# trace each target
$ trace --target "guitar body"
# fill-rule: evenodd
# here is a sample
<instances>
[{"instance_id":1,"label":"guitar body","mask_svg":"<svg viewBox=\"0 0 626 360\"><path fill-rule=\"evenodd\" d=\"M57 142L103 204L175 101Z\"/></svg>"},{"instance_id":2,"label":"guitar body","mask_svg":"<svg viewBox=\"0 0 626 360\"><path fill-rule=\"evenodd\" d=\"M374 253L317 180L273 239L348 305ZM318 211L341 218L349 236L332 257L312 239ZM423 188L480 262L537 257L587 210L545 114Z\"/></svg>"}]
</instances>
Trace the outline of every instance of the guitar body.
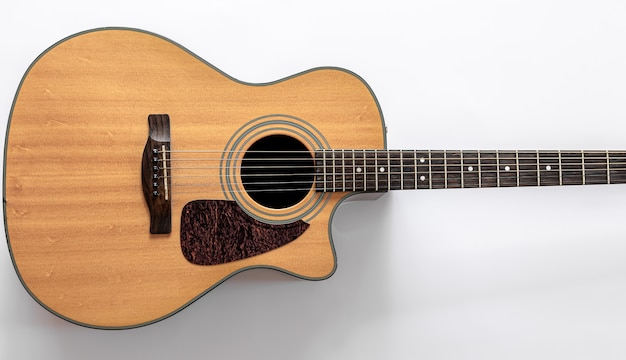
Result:
<instances>
[{"instance_id":1,"label":"guitar body","mask_svg":"<svg viewBox=\"0 0 626 360\"><path fill-rule=\"evenodd\" d=\"M369 87L358 76L341 69L316 69L270 84L246 84L229 77L180 46L163 38L137 30L105 29L78 34L54 45L35 61L23 79L14 102L7 134L4 175L5 222L9 247L16 270L27 291L47 309L65 319L88 327L125 328L148 324L174 314L234 274L250 268L272 268L306 279L325 279L333 273L336 265L329 224L336 207L349 192L315 192L312 187L296 203L276 208L259 202L244 190L240 174L241 155L259 140L273 136L294 138L312 153L316 147L344 149L362 148L381 149L385 147L384 126L379 106ZM214 264L196 264L183 254L181 240L188 230L180 230L183 223L194 229L220 216L221 204L235 205L252 230L262 227L268 231L267 241L295 223L306 224L293 238L273 249ZM169 114L172 160L170 197L171 205L171 232L152 235L150 231L150 213L142 187L142 156L149 132L148 115ZM239 223L222 219L213 223L213 246L220 246L219 234L230 237L227 241L244 242ZM218 151L201 172L173 168L177 159L193 165L189 154L196 150ZM185 187L187 181L197 181L196 187ZM180 173L192 180L176 179Z\"/></svg>"}]
</instances>

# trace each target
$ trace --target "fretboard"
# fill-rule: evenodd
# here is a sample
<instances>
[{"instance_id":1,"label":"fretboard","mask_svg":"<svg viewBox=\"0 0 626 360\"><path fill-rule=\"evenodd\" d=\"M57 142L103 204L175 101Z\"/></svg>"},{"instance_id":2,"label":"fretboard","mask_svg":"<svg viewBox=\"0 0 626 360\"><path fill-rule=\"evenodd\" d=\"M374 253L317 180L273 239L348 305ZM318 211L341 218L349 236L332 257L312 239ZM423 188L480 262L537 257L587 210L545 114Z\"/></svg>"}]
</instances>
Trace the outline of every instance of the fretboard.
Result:
<instances>
[{"instance_id":1,"label":"fretboard","mask_svg":"<svg viewBox=\"0 0 626 360\"><path fill-rule=\"evenodd\" d=\"M316 191L333 192L353 191L366 192L382 192L390 190L497 187L542 186L605 184L626 184L626 151L484 151L432 150L428 151L414 150L315 150L315 181Z\"/></svg>"}]
</instances>

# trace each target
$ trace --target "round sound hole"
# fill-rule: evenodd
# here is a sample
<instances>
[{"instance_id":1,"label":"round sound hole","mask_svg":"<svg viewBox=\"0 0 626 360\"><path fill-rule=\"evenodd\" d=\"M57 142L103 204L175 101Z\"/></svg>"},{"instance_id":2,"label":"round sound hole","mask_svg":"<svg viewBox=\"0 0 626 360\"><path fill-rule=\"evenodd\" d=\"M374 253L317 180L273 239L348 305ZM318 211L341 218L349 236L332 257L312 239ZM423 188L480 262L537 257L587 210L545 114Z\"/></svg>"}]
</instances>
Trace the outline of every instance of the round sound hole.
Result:
<instances>
[{"instance_id":1,"label":"round sound hole","mask_svg":"<svg viewBox=\"0 0 626 360\"><path fill-rule=\"evenodd\" d=\"M280 209L292 206L303 200L310 190L314 181L314 161L309 151L300 141L285 135L271 135L256 141L248 150L244 156L241 167L241 174L243 186L250 197L258 203L269 208Z\"/></svg>"}]
</instances>

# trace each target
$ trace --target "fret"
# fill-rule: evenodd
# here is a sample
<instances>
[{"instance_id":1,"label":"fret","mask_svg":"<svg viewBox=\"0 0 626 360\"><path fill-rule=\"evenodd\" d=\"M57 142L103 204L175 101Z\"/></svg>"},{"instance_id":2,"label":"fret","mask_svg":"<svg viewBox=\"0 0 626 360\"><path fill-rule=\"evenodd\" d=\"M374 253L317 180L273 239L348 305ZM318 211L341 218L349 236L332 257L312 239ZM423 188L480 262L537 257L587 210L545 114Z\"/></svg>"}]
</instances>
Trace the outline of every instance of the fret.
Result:
<instances>
[{"instance_id":1,"label":"fret","mask_svg":"<svg viewBox=\"0 0 626 360\"><path fill-rule=\"evenodd\" d=\"M478 170L478 181L479 185L478 186L479 188L482 187L482 168L481 155L480 151L477 151Z\"/></svg>"},{"instance_id":2,"label":"fret","mask_svg":"<svg viewBox=\"0 0 626 360\"><path fill-rule=\"evenodd\" d=\"M516 169L516 178L517 182L516 186L520 187L520 177L519 158L519 151L517 150L515 151Z\"/></svg>"},{"instance_id":3,"label":"fret","mask_svg":"<svg viewBox=\"0 0 626 360\"><path fill-rule=\"evenodd\" d=\"M341 158L342 182L342 191L346 192L346 175L345 168L346 170L345 157L345 152L342 148L341 153Z\"/></svg>"},{"instance_id":4,"label":"fret","mask_svg":"<svg viewBox=\"0 0 626 360\"><path fill-rule=\"evenodd\" d=\"M380 162L378 158L378 150L374 150L374 166L372 169L374 175L375 173L375 178L376 184L374 185L375 191L380 191L381 189L380 184L381 186L381 182L380 178L381 174L380 167ZM383 175L385 175L384 172Z\"/></svg>"},{"instance_id":5,"label":"fret","mask_svg":"<svg viewBox=\"0 0 626 360\"><path fill-rule=\"evenodd\" d=\"M463 151L460 151L460 155L461 171L461 188L465 188L464 177L464 162Z\"/></svg>"},{"instance_id":6,"label":"fret","mask_svg":"<svg viewBox=\"0 0 626 360\"><path fill-rule=\"evenodd\" d=\"M432 189L431 180L430 152L417 152L417 150L414 154L416 166L416 179L415 179L418 189Z\"/></svg>"},{"instance_id":7,"label":"fret","mask_svg":"<svg viewBox=\"0 0 626 360\"><path fill-rule=\"evenodd\" d=\"M404 190L404 172L403 155L402 157L403 153L404 152L400 151L400 178L401 178L400 182L401 186L400 189L403 190Z\"/></svg>"},{"instance_id":8,"label":"fret","mask_svg":"<svg viewBox=\"0 0 626 360\"><path fill-rule=\"evenodd\" d=\"M417 189L417 169L415 153L414 151L408 151L404 150L400 152L400 167L402 171L401 189Z\"/></svg>"},{"instance_id":9,"label":"fret","mask_svg":"<svg viewBox=\"0 0 626 360\"><path fill-rule=\"evenodd\" d=\"M480 168L481 172L480 177L481 183L481 187L495 187L499 186L498 175L498 165L497 152L493 151L480 151Z\"/></svg>"},{"instance_id":10,"label":"fret","mask_svg":"<svg viewBox=\"0 0 626 360\"><path fill-rule=\"evenodd\" d=\"M428 162L428 175L429 189L433 189L432 178L432 151L430 150L428 150L428 158L427 156Z\"/></svg>"},{"instance_id":11,"label":"fret","mask_svg":"<svg viewBox=\"0 0 626 360\"><path fill-rule=\"evenodd\" d=\"M325 174L324 157L323 150L317 150L315 153L315 183L317 191L326 191L325 184L326 183L324 179L325 178Z\"/></svg>"},{"instance_id":12,"label":"fret","mask_svg":"<svg viewBox=\"0 0 626 360\"><path fill-rule=\"evenodd\" d=\"M376 150L375 153L376 164L374 170L376 174L376 191L387 191L389 190L388 162L388 153L383 155L382 158L379 150Z\"/></svg>"},{"instance_id":13,"label":"fret","mask_svg":"<svg viewBox=\"0 0 626 360\"><path fill-rule=\"evenodd\" d=\"M351 152L352 176L352 190L355 191L357 190L356 181L356 160L355 151L354 148Z\"/></svg>"},{"instance_id":14,"label":"fret","mask_svg":"<svg viewBox=\"0 0 626 360\"><path fill-rule=\"evenodd\" d=\"M386 169L385 171L387 175L387 179L388 189L391 189L391 177L390 160L391 152L389 152L387 158Z\"/></svg>"},{"instance_id":15,"label":"fret","mask_svg":"<svg viewBox=\"0 0 626 360\"><path fill-rule=\"evenodd\" d=\"M513 151L497 151L498 167L497 175L499 180L498 186L503 187L514 187L518 186L517 154Z\"/></svg>"},{"instance_id":16,"label":"fret","mask_svg":"<svg viewBox=\"0 0 626 360\"><path fill-rule=\"evenodd\" d=\"M583 180L584 176L583 176L582 153L578 152L559 152L560 156L561 164L561 185L582 185L584 184Z\"/></svg>"},{"instance_id":17,"label":"fret","mask_svg":"<svg viewBox=\"0 0 626 360\"><path fill-rule=\"evenodd\" d=\"M332 150L333 168L333 182L332 186L334 191L342 191L344 182L343 175L342 159L341 158L342 153L341 150Z\"/></svg>"},{"instance_id":18,"label":"fret","mask_svg":"<svg viewBox=\"0 0 626 360\"><path fill-rule=\"evenodd\" d=\"M335 183L336 179L335 166L335 152L334 150L330 150L331 172L331 182L332 192L336 191Z\"/></svg>"},{"instance_id":19,"label":"fret","mask_svg":"<svg viewBox=\"0 0 626 360\"><path fill-rule=\"evenodd\" d=\"M559 185L563 185L563 181L562 164L562 155L560 149L558 152L559 174Z\"/></svg>"},{"instance_id":20,"label":"fret","mask_svg":"<svg viewBox=\"0 0 626 360\"><path fill-rule=\"evenodd\" d=\"M541 178L540 165L539 156L539 152L537 149L535 152L536 156L537 174L537 186L540 186L541 184Z\"/></svg>"},{"instance_id":21,"label":"fret","mask_svg":"<svg viewBox=\"0 0 626 360\"><path fill-rule=\"evenodd\" d=\"M353 151L354 165L354 179L355 185L354 189L357 191L366 191L366 181L364 172L366 168L365 161L364 152L359 150L360 151Z\"/></svg>"},{"instance_id":22,"label":"fret","mask_svg":"<svg viewBox=\"0 0 626 360\"><path fill-rule=\"evenodd\" d=\"M400 190L404 189L404 173L403 168L402 157L403 151L389 151L389 155L387 161L389 190Z\"/></svg>"},{"instance_id":23,"label":"fret","mask_svg":"<svg viewBox=\"0 0 626 360\"><path fill-rule=\"evenodd\" d=\"M497 187L500 187L500 160L499 151L496 151L496 164L497 168L496 173Z\"/></svg>"},{"instance_id":24,"label":"fret","mask_svg":"<svg viewBox=\"0 0 626 360\"><path fill-rule=\"evenodd\" d=\"M464 151L461 153L462 159L462 180L464 188L476 188L480 187L480 174L479 170L480 166L479 159L479 151Z\"/></svg>"},{"instance_id":25,"label":"fret","mask_svg":"<svg viewBox=\"0 0 626 360\"><path fill-rule=\"evenodd\" d=\"M607 184L611 184L610 169L610 158L609 151L607 150L605 151L606 159L606 166L607 180Z\"/></svg>"},{"instance_id":26,"label":"fret","mask_svg":"<svg viewBox=\"0 0 626 360\"><path fill-rule=\"evenodd\" d=\"M560 152L542 152L544 151L538 153L539 161L539 166L540 186L553 186L561 184L560 156Z\"/></svg>"},{"instance_id":27,"label":"fret","mask_svg":"<svg viewBox=\"0 0 626 360\"><path fill-rule=\"evenodd\" d=\"M430 176L429 175L430 183L430 188L435 189L442 189L447 187L445 175L446 175L445 162L445 158L444 151L430 151L429 164L430 164L429 168Z\"/></svg>"},{"instance_id":28,"label":"fret","mask_svg":"<svg viewBox=\"0 0 626 360\"><path fill-rule=\"evenodd\" d=\"M378 150L374 150L374 155L375 163L374 167L375 181L375 191L378 191L379 189L379 180L378 161Z\"/></svg>"},{"instance_id":29,"label":"fret","mask_svg":"<svg viewBox=\"0 0 626 360\"><path fill-rule=\"evenodd\" d=\"M354 159L354 155L353 151L346 150L342 150L342 164L343 168L342 173L344 179L343 186L343 191L355 191L355 181L354 176L355 172Z\"/></svg>"},{"instance_id":30,"label":"fret","mask_svg":"<svg viewBox=\"0 0 626 360\"><path fill-rule=\"evenodd\" d=\"M607 152L583 152L583 165L584 173L583 184L606 184L610 183L608 177L609 175L607 159Z\"/></svg>"},{"instance_id":31,"label":"fret","mask_svg":"<svg viewBox=\"0 0 626 360\"><path fill-rule=\"evenodd\" d=\"M324 150L324 160L325 176L324 187L325 191L334 191L334 189L329 188L329 184L334 184L334 175L332 171L334 168L334 164L332 158L332 150Z\"/></svg>"},{"instance_id":32,"label":"fret","mask_svg":"<svg viewBox=\"0 0 626 360\"><path fill-rule=\"evenodd\" d=\"M537 186L540 184L539 169L539 163L538 152L534 151L517 151L518 173L518 186Z\"/></svg>"},{"instance_id":33,"label":"fret","mask_svg":"<svg viewBox=\"0 0 626 360\"><path fill-rule=\"evenodd\" d=\"M364 170L365 176L365 183L366 191L378 191L378 187L376 165L376 151L372 151L364 150L365 162Z\"/></svg>"},{"instance_id":34,"label":"fret","mask_svg":"<svg viewBox=\"0 0 626 360\"><path fill-rule=\"evenodd\" d=\"M461 178L462 174L461 153L462 152L454 150L456 151L445 151L444 154L445 158L446 178L446 188L462 188L462 183Z\"/></svg>"},{"instance_id":35,"label":"fret","mask_svg":"<svg viewBox=\"0 0 626 360\"><path fill-rule=\"evenodd\" d=\"M443 152L443 158L444 168L443 166L444 172L444 188L448 188L448 171L447 154L445 150Z\"/></svg>"},{"instance_id":36,"label":"fret","mask_svg":"<svg viewBox=\"0 0 626 360\"><path fill-rule=\"evenodd\" d=\"M622 184L626 183L626 152L613 152L609 154L610 160L610 178L612 184Z\"/></svg>"},{"instance_id":37,"label":"fret","mask_svg":"<svg viewBox=\"0 0 626 360\"><path fill-rule=\"evenodd\" d=\"M586 181L585 170L586 172L585 165L585 156L584 151L581 151L581 155L582 173L582 184L585 185Z\"/></svg>"},{"instance_id":38,"label":"fret","mask_svg":"<svg viewBox=\"0 0 626 360\"><path fill-rule=\"evenodd\" d=\"M414 175L414 188L417 189L418 187L418 163L417 150L413 150L413 157Z\"/></svg>"}]
</instances>

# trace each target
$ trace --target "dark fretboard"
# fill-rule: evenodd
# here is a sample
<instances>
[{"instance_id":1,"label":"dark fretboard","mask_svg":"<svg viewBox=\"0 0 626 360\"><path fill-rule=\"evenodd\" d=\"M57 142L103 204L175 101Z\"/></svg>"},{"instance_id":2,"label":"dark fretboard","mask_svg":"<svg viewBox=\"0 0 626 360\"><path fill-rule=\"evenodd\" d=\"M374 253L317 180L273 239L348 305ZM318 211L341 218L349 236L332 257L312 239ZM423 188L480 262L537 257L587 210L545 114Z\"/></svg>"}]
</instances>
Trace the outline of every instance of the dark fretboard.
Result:
<instances>
[{"instance_id":1,"label":"dark fretboard","mask_svg":"<svg viewBox=\"0 0 626 360\"><path fill-rule=\"evenodd\" d=\"M347 191L381 192L391 190L461 188L540 186L604 184L626 184L626 152L622 151L464 151L379 150L316 150L315 155L316 191L336 192Z\"/></svg>"}]
</instances>

